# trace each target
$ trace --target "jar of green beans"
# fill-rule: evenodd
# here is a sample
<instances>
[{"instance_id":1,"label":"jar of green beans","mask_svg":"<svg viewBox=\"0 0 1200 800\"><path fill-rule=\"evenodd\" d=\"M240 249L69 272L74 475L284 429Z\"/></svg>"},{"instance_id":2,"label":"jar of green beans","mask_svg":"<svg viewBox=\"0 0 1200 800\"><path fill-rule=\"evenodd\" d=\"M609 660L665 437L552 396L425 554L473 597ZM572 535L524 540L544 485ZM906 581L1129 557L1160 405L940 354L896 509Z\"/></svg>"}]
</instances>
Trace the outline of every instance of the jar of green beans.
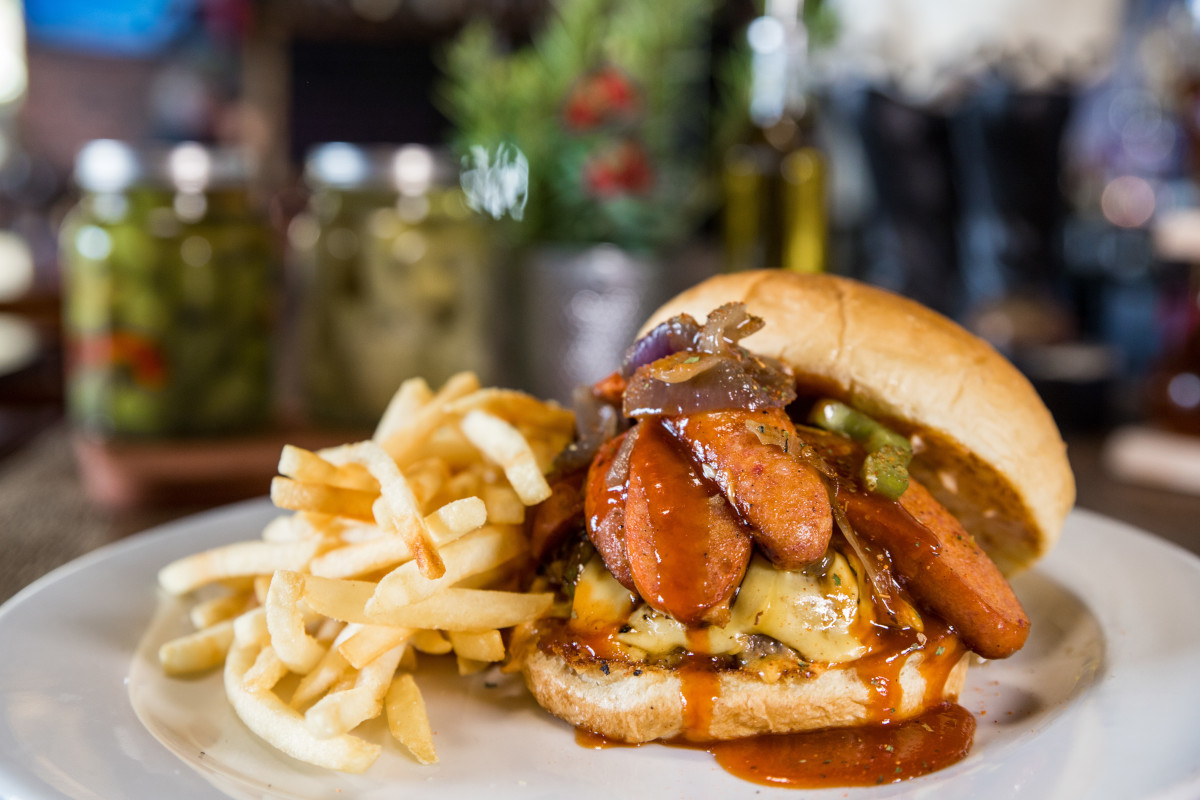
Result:
<instances>
[{"instance_id":1,"label":"jar of green beans","mask_svg":"<svg viewBox=\"0 0 1200 800\"><path fill-rule=\"evenodd\" d=\"M148 437L225 434L249 430L265 424L271 409L273 302L276 284L276 247L266 220L251 198L249 161L238 152L190 143L158 147L135 147L110 139L88 143L79 153L75 171L82 198L64 222L59 239L65 286L64 316L68 347L68 398L70 418L87 432L105 435Z\"/></svg>"},{"instance_id":2,"label":"jar of green beans","mask_svg":"<svg viewBox=\"0 0 1200 800\"><path fill-rule=\"evenodd\" d=\"M303 276L301 327L303 392L310 417L320 423L359 427L373 425L402 381L419 375L435 388L453 373L469 369L488 379L494 352L489 313L492 292L489 227L466 206L453 163L426 146L363 146L332 142L315 148L306 158L305 175L311 194L307 209L289 227L289 245Z\"/></svg>"}]
</instances>

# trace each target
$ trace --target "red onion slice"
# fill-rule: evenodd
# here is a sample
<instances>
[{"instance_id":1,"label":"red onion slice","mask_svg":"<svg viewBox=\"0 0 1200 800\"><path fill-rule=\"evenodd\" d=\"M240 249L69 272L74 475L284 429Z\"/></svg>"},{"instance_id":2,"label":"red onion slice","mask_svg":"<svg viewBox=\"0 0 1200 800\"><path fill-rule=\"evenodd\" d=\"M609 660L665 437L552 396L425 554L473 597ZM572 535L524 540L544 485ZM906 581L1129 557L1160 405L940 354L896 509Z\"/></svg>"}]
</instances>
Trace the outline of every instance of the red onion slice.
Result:
<instances>
[{"instance_id":1,"label":"red onion slice","mask_svg":"<svg viewBox=\"0 0 1200 800\"><path fill-rule=\"evenodd\" d=\"M661 323L629 347L625 354L621 370L622 374L628 378L638 368L680 351L693 349L701 327L691 315L681 314Z\"/></svg>"},{"instance_id":2,"label":"red onion slice","mask_svg":"<svg viewBox=\"0 0 1200 800\"><path fill-rule=\"evenodd\" d=\"M627 432L616 453L605 477L605 485L607 489L612 490L624 485L628 481L630 465L630 456L641 429L641 425L636 425Z\"/></svg>"},{"instance_id":3,"label":"red onion slice","mask_svg":"<svg viewBox=\"0 0 1200 800\"><path fill-rule=\"evenodd\" d=\"M573 404L576 428L576 440L567 446L555 459L554 467L559 473L567 474L587 467L602 444L618 434L623 421L615 407L597 399L589 387L580 385L573 393Z\"/></svg>"}]
</instances>

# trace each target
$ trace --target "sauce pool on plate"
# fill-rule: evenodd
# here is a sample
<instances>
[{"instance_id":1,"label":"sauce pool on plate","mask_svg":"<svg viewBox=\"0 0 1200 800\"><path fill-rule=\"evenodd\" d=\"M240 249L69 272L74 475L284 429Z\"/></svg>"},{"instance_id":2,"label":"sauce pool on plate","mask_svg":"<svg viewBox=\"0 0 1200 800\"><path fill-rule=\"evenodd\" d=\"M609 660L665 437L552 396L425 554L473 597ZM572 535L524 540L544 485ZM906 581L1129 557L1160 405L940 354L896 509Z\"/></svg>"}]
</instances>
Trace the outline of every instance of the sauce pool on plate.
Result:
<instances>
[{"instance_id":1,"label":"sauce pool on plate","mask_svg":"<svg viewBox=\"0 0 1200 800\"><path fill-rule=\"evenodd\" d=\"M702 743L675 741L665 744L709 751L722 768L739 778L764 785L802 789L879 785L914 778L946 768L963 759L971 748L976 722L969 711L957 704L946 703L929 710L914 719L898 723L818 730L800 733L764 735L726 741ZM577 728L576 741L580 746L595 749L629 745Z\"/></svg>"}]
</instances>

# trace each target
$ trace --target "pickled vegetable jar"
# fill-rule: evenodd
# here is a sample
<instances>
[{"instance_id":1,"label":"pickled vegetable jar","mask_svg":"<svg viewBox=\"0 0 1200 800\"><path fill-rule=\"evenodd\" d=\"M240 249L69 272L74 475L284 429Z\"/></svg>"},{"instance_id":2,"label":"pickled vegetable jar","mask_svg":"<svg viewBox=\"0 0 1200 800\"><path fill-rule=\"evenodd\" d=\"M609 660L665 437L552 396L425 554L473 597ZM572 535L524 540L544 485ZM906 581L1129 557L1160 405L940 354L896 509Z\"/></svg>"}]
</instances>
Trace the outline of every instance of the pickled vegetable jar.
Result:
<instances>
[{"instance_id":1,"label":"pickled vegetable jar","mask_svg":"<svg viewBox=\"0 0 1200 800\"><path fill-rule=\"evenodd\" d=\"M254 207L247 185L250 163L238 153L188 144L158 148L139 148L103 139L84 146L75 166L82 199L64 221L60 242L65 284L65 322L68 346L68 405L73 421L87 431L107 435L150 436L207 435L249 430L265 423L270 412L272 315L277 250L264 217Z\"/></svg>"},{"instance_id":2,"label":"pickled vegetable jar","mask_svg":"<svg viewBox=\"0 0 1200 800\"><path fill-rule=\"evenodd\" d=\"M473 370L486 380L491 370L489 227L465 203L454 166L430 148L414 145L394 147L330 143L314 149L306 160L306 180L311 190L308 208L289 227L289 242L304 274L301 325L304 392L310 416L318 422L355 426L373 425L404 378L423 376L434 388L459 370Z\"/></svg>"}]
</instances>

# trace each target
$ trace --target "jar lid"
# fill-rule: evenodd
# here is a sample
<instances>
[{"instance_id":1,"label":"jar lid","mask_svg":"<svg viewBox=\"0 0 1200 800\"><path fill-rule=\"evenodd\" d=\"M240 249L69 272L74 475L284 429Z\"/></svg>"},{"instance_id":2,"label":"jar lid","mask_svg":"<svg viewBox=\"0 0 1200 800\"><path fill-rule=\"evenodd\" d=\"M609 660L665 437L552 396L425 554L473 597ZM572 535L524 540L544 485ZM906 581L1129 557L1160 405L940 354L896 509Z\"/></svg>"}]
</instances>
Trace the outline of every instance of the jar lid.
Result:
<instances>
[{"instance_id":1,"label":"jar lid","mask_svg":"<svg viewBox=\"0 0 1200 800\"><path fill-rule=\"evenodd\" d=\"M251 159L245 151L233 148L207 146L193 142L136 145L116 140L102 139L89 142L78 152L75 167L75 181L84 190L96 192L120 191L135 185L155 184L186 192L199 192L207 189L243 185L252 175Z\"/></svg>"},{"instance_id":2,"label":"jar lid","mask_svg":"<svg viewBox=\"0 0 1200 800\"><path fill-rule=\"evenodd\" d=\"M397 145L361 145L342 142L333 142L319 145L310 150L305 160L305 177L310 185L344 189L383 188L394 190L405 196L420 196L433 187L453 185L457 182L457 175L453 164L443 151L417 144Z\"/></svg>"}]
</instances>

